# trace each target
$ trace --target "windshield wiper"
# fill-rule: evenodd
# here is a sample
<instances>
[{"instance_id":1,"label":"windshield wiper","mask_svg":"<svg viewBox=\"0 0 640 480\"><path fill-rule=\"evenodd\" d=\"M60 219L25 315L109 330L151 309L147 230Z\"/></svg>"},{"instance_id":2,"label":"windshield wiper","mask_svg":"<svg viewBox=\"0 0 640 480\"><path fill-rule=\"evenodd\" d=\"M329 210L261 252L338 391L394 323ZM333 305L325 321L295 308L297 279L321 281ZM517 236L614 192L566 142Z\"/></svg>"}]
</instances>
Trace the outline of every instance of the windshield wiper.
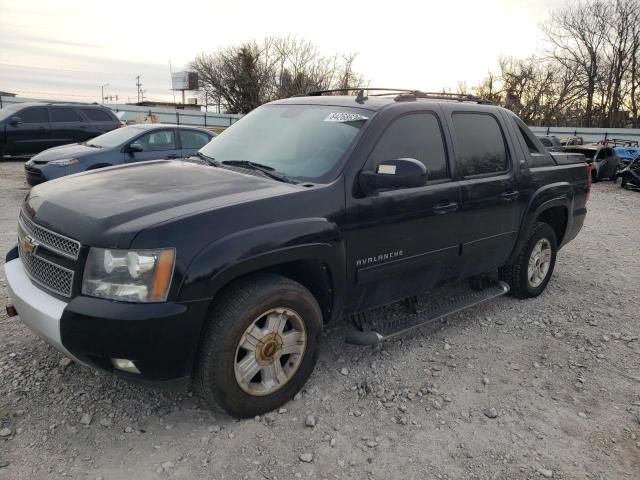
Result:
<instances>
[{"instance_id":1,"label":"windshield wiper","mask_svg":"<svg viewBox=\"0 0 640 480\"><path fill-rule=\"evenodd\" d=\"M249 161L243 160L229 160L220 162L224 165L235 166L252 170L259 171L265 175L273 179L286 183L297 184L297 182L286 175L280 172L276 171L273 167Z\"/></svg>"},{"instance_id":2,"label":"windshield wiper","mask_svg":"<svg viewBox=\"0 0 640 480\"><path fill-rule=\"evenodd\" d=\"M206 155L198 151L195 155L200 158L204 160L209 164L213 166L217 167L221 166L221 163L214 158Z\"/></svg>"}]
</instances>

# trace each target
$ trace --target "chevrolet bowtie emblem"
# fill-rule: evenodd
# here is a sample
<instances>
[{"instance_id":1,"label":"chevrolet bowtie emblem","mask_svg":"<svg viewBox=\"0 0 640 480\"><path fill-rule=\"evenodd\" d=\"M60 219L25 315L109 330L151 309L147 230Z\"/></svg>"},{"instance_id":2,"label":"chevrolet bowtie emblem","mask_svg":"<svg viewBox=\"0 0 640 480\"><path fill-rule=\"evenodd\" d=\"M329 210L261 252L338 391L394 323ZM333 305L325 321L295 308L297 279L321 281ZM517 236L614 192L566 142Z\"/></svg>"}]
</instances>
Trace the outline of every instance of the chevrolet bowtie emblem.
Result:
<instances>
[{"instance_id":1,"label":"chevrolet bowtie emblem","mask_svg":"<svg viewBox=\"0 0 640 480\"><path fill-rule=\"evenodd\" d=\"M21 248L24 252L29 254L33 254L37 248L39 244L31 237L27 235L20 240L20 244Z\"/></svg>"}]
</instances>

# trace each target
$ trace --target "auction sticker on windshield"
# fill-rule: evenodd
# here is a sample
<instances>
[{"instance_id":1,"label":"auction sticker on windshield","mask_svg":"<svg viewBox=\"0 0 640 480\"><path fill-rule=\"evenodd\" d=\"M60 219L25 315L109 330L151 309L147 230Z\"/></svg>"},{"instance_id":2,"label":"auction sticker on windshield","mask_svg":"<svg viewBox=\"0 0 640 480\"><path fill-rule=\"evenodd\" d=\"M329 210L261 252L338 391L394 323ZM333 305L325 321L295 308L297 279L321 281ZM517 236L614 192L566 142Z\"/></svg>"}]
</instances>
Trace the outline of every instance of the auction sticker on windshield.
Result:
<instances>
[{"instance_id":1,"label":"auction sticker on windshield","mask_svg":"<svg viewBox=\"0 0 640 480\"><path fill-rule=\"evenodd\" d=\"M368 117L357 113L341 112L332 112L323 120L329 122L350 122L368 120Z\"/></svg>"}]
</instances>

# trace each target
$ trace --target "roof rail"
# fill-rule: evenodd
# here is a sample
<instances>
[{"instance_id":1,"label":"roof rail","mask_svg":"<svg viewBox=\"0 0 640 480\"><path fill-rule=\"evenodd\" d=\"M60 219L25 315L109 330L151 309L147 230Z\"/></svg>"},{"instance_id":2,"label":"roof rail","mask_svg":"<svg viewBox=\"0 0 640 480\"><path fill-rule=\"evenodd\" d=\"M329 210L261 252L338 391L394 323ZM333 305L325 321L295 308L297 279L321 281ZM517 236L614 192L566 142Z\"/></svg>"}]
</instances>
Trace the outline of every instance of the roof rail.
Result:
<instances>
[{"instance_id":1,"label":"roof rail","mask_svg":"<svg viewBox=\"0 0 640 480\"><path fill-rule=\"evenodd\" d=\"M410 93L403 93L397 96L394 100L397 101L411 101L422 98L441 100L456 100L460 102L466 101L473 102L480 104L491 105L495 105L495 103L491 101L474 95L467 94L440 92L427 92L415 91Z\"/></svg>"},{"instance_id":2,"label":"roof rail","mask_svg":"<svg viewBox=\"0 0 640 480\"><path fill-rule=\"evenodd\" d=\"M369 96L395 96L394 101L412 101L421 98L441 100L456 100L461 102L466 101L474 102L481 104L494 105L495 103L489 100L470 94L464 94L440 92L423 92L419 90L411 89L383 88L369 87L348 87L342 88L314 91L298 96L319 96L327 94L342 92L349 94L349 92L357 92L356 101L362 102L368 98L364 92L383 92L381 93L373 93Z\"/></svg>"}]
</instances>

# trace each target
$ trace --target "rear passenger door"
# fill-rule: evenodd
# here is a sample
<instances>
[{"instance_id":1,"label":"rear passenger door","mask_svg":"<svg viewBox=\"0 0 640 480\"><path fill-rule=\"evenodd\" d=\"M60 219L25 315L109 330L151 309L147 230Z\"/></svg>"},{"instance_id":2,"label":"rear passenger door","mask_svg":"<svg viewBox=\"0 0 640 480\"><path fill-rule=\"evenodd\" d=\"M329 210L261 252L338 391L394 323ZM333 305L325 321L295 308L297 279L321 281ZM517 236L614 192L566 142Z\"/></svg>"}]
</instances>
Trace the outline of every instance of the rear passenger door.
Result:
<instances>
[{"instance_id":1,"label":"rear passenger door","mask_svg":"<svg viewBox=\"0 0 640 480\"><path fill-rule=\"evenodd\" d=\"M182 129L178 129L181 146L181 155L185 158L193 155L211 140L212 136L208 133L196 130Z\"/></svg>"},{"instance_id":2,"label":"rear passenger door","mask_svg":"<svg viewBox=\"0 0 640 480\"><path fill-rule=\"evenodd\" d=\"M459 206L460 198L459 185L451 179L448 150L442 122L437 111L421 110L403 114L391 120L368 157L363 170L376 171L380 162L402 158L413 158L425 164L428 174L427 186L392 190L385 190L369 195L355 195L348 200L347 219L347 259L349 283L355 289L347 295L347 309L352 311L370 308L422 292L457 274Z\"/></svg>"},{"instance_id":3,"label":"rear passenger door","mask_svg":"<svg viewBox=\"0 0 640 480\"><path fill-rule=\"evenodd\" d=\"M62 145L80 142L88 139L88 125L84 119L76 109L71 107L55 106L51 106L49 111L51 130L51 137L53 145Z\"/></svg>"},{"instance_id":4,"label":"rear passenger door","mask_svg":"<svg viewBox=\"0 0 640 480\"><path fill-rule=\"evenodd\" d=\"M511 160L516 153L509 150L506 134L497 116L487 111L453 111L449 117L455 152L456 174L461 186L461 209L458 219L460 226L461 244L461 274L463 278L482 273L503 265L508 258L517 238L522 208L519 201L520 193L517 188Z\"/></svg>"},{"instance_id":5,"label":"rear passenger door","mask_svg":"<svg viewBox=\"0 0 640 480\"><path fill-rule=\"evenodd\" d=\"M132 142L140 144L143 148L143 152L125 153L125 162L129 163L149 160L162 159L176 159L181 157L181 152L177 145L176 132L174 128L166 129L156 130L143 134Z\"/></svg>"}]
</instances>

